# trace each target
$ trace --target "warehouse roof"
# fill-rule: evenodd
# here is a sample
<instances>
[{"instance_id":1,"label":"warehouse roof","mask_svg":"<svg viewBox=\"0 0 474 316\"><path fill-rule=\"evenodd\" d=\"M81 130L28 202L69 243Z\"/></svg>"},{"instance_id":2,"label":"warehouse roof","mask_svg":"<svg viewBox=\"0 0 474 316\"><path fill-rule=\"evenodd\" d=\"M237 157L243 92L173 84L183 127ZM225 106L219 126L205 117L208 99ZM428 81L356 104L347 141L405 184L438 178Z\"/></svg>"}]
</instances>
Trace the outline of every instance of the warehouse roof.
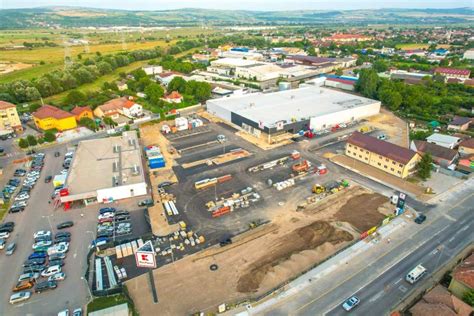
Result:
<instances>
[{"instance_id":1,"label":"warehouse roof","mask_svg":"<svg viewBox=\"0 0 474 316\"><path fill-rule=\"evenodd\" d=\"M393 144L389 142L383 141L371 136L366 135L356 131L348 138L347 143L349 143L377 154L395 161L399 162L403 164L407 164L417 153L409 149Z\"/></svg>"},{"instance_id":2,"label":"warehouse roof","mask_svg":"<svg viewBox=\"0 0 474 316\"><path fill-rule=\"evenodd\" d=\"M257 62L253 60L249 60L240 58L232 58L228 57L230 58L223 58L215 60L211 62L211 66L215 66L217 65L221 66L236 67L240 67L257 64Z\"/></svg>"},{"instance_id":3,"label":"warehouse roof","mask_svg":"<svg viewBox=\"0 0 474 316\"><path fill-rule=\"evenodd\" d=\"M71 196L81 194L93 193L97 190L111 188L115 186L127 185L145 182L141 154L141 150L135 130L128 132L124 132L122 136L104 138L81 141L76 150L67 180L67 187ZM134 170L134 165L139 168Z\"/></svg>"},{"instance_id":4,"label":"warehouse roof","mask_svg":"<svg viewBox=\"0 0 474 316\"><path fill-rule=\"evenodd\" d=\"M426 138L427 142L442 143L455 144L459 142L460 140L460 138L448 135L437 133L435 133Z\"/></svg>"},{"instance_id":5,"label":"warehouse roof","mask_svg":"<svg viewBox=\"0 0 474 316\"><path fill-rule=\"evenodd\" d=\"M215 99L207 101L208 106L212 105L220 107L267 127L274 127L277 122L292 123L290 122L305 120L315 117L343 111L372 104L379 104L380 102L366 98L330 89L310 86L302 88L269 93L256 93L228 98Z\"/></svg>"}]
</instances>

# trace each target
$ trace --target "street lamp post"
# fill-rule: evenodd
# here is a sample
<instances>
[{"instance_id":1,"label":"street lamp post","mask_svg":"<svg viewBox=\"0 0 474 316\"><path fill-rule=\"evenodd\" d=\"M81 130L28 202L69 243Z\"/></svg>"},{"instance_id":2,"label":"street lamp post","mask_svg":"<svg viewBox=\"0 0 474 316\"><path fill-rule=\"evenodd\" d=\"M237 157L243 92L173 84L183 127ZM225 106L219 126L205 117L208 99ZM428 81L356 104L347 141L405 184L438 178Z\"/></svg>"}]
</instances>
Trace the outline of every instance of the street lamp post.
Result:
<instances>
[{"instance_id":1,"label":"street lamp post","mask_svg":"<svg viewBox=\"0 0 474 316\"><path fill-rule=\"evenodd\" d=\"M52 215L48 215L42 216L42 218L46 218L48 222L52 233L54 233L54 230L50 220L50 217L54 216L54 214L50 214Z\"/></svg>"}]
</instances>

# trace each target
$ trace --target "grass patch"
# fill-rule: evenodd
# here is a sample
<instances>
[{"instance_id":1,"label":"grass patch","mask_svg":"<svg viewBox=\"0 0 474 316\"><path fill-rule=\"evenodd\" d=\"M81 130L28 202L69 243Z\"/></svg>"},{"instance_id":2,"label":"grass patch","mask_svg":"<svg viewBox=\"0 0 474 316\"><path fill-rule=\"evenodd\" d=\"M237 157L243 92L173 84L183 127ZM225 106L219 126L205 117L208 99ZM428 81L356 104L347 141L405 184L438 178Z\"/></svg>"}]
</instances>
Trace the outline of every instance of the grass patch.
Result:
<instances>
[{"instance_id":1,"label":"grass patch","mask_svg":"<svg viewBox=\"0 0 474 316\"><path fill-rule=\"evenodd\" d=\"M87 305L87 311L88 313L107 308L125 303L129 303L128 302L126 298L123 294L119 294L115 295L103 297L100 297L96 298ZM130 304L129 307L130 309Z\"/></svg>"},{"instance_id":2,"label":"grass patch","mask_svg":"<svg viewBox=\"0 0 474 316\"><path fill-rule=\"evenodd\" d=\"M5 203L5 204L0 205L0 222L2 222L7 213L9 207L9 203Z\"/></svg>"}]
</instances>

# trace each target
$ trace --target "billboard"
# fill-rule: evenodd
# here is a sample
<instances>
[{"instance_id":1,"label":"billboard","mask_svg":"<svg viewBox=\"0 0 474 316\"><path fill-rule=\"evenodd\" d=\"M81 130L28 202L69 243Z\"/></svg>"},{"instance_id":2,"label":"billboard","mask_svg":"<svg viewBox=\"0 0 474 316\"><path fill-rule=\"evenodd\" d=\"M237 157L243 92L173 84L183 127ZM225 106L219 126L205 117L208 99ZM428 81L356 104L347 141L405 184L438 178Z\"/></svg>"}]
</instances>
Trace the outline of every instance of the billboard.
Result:
<instances>
[{"instance_id":1,"label":"billboard","mask_svg":"<svg viewBox=\"0 0 474 316\"><path fill-rule=\"evenodd\" d=\"M137 267L144 268L156 268L156 261L155 252L151 241L147 241L144 245L137 249L136 253L135 254L136 263Z\"/></svg>"}]
</instances>

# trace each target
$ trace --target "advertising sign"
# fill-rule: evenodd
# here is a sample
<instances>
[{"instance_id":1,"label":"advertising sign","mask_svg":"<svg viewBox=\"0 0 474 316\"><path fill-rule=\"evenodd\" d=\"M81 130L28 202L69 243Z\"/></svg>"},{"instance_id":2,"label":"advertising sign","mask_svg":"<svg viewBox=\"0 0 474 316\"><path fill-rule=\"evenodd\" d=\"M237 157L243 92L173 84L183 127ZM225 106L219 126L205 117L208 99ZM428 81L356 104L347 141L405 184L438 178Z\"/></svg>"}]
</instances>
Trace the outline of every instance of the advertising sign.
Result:
<instances>
[{"instance_id":1,"label":"advertising sign","mask_svg":"<svg viewBox=\"0 0 474 316\"><path fill-rule=\"evenodd\" d=\"M146 268L156 268L156 261L155 252L151 241L147 241L142 247L138 248L135 254L136 262L137 267Z\"/></svg>"},{"instance_id":2,"label":"advertising sign","mask_svg":"<svg viewBox=\"0 0 474 316\"><path fill-rule=\"evenodd\" d=\"M403 211L405 206L406 194L405 194L401 192L400 192L398 196L397 206L397 210L398 208L401 209Z\"/></svg>"}]
</instances>

